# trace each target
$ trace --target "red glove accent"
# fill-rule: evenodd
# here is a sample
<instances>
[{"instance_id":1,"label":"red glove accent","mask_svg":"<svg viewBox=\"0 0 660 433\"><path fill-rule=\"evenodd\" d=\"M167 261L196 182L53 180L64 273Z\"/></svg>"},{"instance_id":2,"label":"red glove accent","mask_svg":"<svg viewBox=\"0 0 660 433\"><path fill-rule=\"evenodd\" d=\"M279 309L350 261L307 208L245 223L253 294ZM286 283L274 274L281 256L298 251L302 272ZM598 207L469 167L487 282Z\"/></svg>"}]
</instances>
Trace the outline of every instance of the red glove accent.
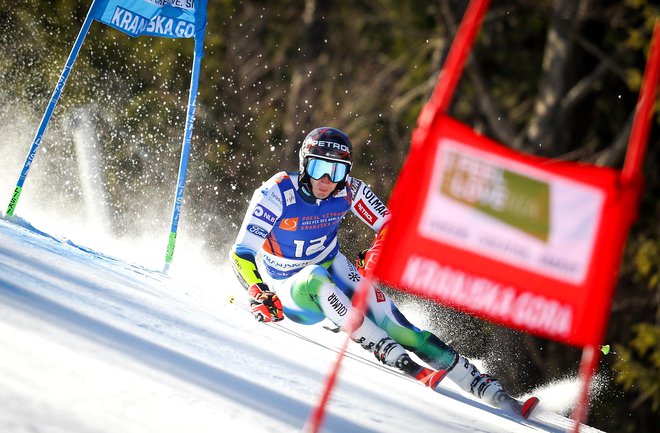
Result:
<instances>
[{"instance_id":1,"label":"red glove accent","mask_svg":"<svg viewBox=\"0 0 660 433\"><path fill-rule=\"evenodd\" d=\"M369 251L369 249L368 248L359 252L358 255L357 259L355 261L355 265L360 275L364 276L365 272L364 270L366 255Z\"/></svg>"},{"instance_id":2,"label":"red glove accent","mask_svg":"<svg viewBox=\"0 0 660 433\"><path fill-rule=\"evenodd\" d=\"M255 283L247 291L250 298L251 311L255 318L257 320L261 322L272 322L283 320L284 317L282 304L278 297L275 293L270 291L267 285L263 283Z\"/></svg>"},{"instance_id":3,"label":"red glove accent","mask_svg":"<svg viewBox=\"0 0 660 433\"><path fill-rule=\"evenodd\" d=\"M378 233L371 247L362 251L358 254L358 258L355 263L360 275L365 276L373 271L380 256L383 245L386 232L386 225Z\"/></svg>"}]
</instances>

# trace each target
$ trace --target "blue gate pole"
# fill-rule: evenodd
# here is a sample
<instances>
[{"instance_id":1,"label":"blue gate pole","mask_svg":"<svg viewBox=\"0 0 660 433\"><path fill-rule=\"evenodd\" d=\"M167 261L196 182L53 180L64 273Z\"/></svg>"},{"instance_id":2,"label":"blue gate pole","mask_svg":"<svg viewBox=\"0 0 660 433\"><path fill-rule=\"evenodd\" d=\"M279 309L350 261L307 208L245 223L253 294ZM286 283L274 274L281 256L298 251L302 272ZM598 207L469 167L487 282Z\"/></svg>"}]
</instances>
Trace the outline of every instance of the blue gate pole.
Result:
<instances>
[{"instance_id":1,"label":"blue gate pole","mask_svg":"<svg viewBox=\"0 0 660 433\"><path fill-rule=\"evenodd\" d=\"M43 135L53 113L71 70L93 20L93 16L94 2L89 10L84 22L81 28L54 90L37 132L35 136L21 172L6 213L9 217L13 215L19 198L22 191L24 182L34 158L38 148L41 143Z\"/></svg>"},{"instance_id":2,"label":"blue gate pole","mask_svg":"<svg viewBox=\"0 0 660 433\"><path fill-rule=\"evenodd\" d=\"M203 50L204 34L195 37L195 51L193 59L193 63L185 128L180 161L175 199L173 207L171 226L166 253L164 269L163 273L167 273L171 264L175 245L180 214L183 200L191 142L195 112L201 63L202 58L204 54Z\"/></svg>"}]
</instances>

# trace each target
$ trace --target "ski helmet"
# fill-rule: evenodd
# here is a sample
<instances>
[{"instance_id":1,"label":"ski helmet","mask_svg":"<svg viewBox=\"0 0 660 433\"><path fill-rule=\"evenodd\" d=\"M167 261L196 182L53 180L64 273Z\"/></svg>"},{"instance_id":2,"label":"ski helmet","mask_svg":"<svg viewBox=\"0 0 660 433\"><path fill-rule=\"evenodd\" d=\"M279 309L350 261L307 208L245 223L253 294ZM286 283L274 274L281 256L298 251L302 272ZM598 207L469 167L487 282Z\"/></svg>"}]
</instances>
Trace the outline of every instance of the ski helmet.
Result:
<instances>
[{"instance_id":1,"label":"ski helmet","mask_svg":"<svg viewBox=\"0 0 660 433\"><path fill-rule=\"evenodd\" d=\"M346 134L339 130L331 127L321 127L315 129L308 134L303 142L299 152L299 182L311 190L310 180L310 176L307 169L309 163L312 158L345 165L346 169L339 172L343 174L342 179L337 179L336 183L338 184L335 191L343 189L346 183L346 179L352 167L352 144Z\"/></svg>"}]
</instances>

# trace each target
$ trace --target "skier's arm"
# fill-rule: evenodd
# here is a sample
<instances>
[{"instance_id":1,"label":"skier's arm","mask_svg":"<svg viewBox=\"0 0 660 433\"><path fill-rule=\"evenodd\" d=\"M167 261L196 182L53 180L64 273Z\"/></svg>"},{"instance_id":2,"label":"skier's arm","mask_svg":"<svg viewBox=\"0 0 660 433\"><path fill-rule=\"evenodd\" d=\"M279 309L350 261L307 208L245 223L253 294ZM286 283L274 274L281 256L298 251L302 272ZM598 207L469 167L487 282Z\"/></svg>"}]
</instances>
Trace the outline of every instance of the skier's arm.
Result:
<instances>
[{"instance_id":1,"label":"skier's arm","mask_svg":"<svg viewBox=\"0 0 660 433\"><path fill-rule=\"evenodd\" d=\"M369 248L363 250L359 253L355 263L359 273L364 276L369 272L373 271L381 253L383 242L387 232L387 225L386 223L376 235L372 244Z\"/></svg>"},{"instance_id":2,"label":"skier's arm","mask_svg":"<svg viewBox=\"0 0 660 433\"><path fill-rule=\"evenodd\" d=\"M374 268L381 251L384 239L386 235L388 223L390 218L390 212L385 205L365 183L358 179L351 179L352 210L359 218L377 232L375 238L370 248L363 250L359 255L356 264L359 272L363 275Z\"/></svg>"},{"instance_id":3,"label":"skier's arm","mask_svg":"<svg viewBox=\"0 0 660 433\"><path fill-rule=\"evenodd\" d=\"M268 285L264 283L257 269L255 255L248 251L231 251L232 262L232 267L239 280L246 289L248 294L252 312L256 320L264 322L278 321L283 319L283 307L277 295L269 289Z\"/></svg>"},{"instance_id":4,"label":"skier's arm","mask_svg":"<svg viewBox=\"0 0 660 433\"><path fill-rule=\"evenodd\" d=\"M361 220L376 232L380 231L390 219L390 212L387 208L384 202L380 200L372 190L361 180L354 178L349 178L352 202L351 211Z\"/></svg>"},{"instance_id":5,"label":"skier's arm","mask_svg":"<svg viewBox=\"0 0 660 433\"><path fill-rule=\"evenodd\" d=\"M366 248L358 253L358 257L355 261L355 265L357 268L359 273L363 276L367 275L367 272L372 272L376 265L380 256L380 253L383 248L383 241L387 233L387 223L376 235L373 242L369 248Z\"/></svg>"},{"instance_id":6,"label":"skier's arm","mask_svg":"<svg viewBox=\"0 0 660 433\"><path fill-rule=\"evenodd\" d=\"M255 254L251 251L237 247L238 250L232 250L230 253L231 263L235 274L240 282L246 290L253 284L264 283L257 268Z\"/></svg>"},{"instance_id":7,"label":"skier's arm","mask_svg":"<svg viewBox=\"0 0 660 433\"><path fill-rule=\"evenodd\" d=\"M279 191L271 179L254 193L247 210L236 240L230 251L230 261L235 274L248 293L253 314L257 320L265 322L283 320L283 311L281 302L263 281L257 267L256 256L276 221L282 213L282 206Z\"/></svg>"},{"instance_id":8,"label":"skier's arm","mask_svg":"<svg viewBox=\"0 0 660 433\"><path fill-rule=\"evenodd\" d=\"M263 282L257 268L256 257L278 218L282 215L283 207L281 196L277 183L280 173L266 182L253 193L234 244L230 250L230 261L237 278L246 289L255 284Z\"/></svg>"}]
</instances>

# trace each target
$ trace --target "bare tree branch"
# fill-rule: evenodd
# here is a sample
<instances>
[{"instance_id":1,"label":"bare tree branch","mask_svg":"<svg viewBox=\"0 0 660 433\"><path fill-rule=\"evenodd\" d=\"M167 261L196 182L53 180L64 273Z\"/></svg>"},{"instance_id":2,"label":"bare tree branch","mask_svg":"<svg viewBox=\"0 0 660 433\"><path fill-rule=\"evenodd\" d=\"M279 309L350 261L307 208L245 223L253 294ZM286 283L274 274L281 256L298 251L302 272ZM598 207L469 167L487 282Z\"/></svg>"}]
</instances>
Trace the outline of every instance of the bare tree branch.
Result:
<instances>
[{"instance_id":1,"label":"bare tree branch","mask_svg":"<svg viewBox=\"0 0 660 433\"><path fill-rule=\"evenodd\" d=\"M595 164L605 166L613 166L618 165L623 161L627 148L628 141L634 118L634 110L629 116L625 126L619 133L613 142L604 150L599 153L595 158Z\"/></svg>"},{"instance_id":2,"label":"bare tree branch","mask_svg":"<svg viewBox=\"0 0 660 433\"><path fill-rule=\"evenodd\" d=\"M516 135L512 126L503 112L497 105L495 101L491 96L484 81L482 72L477 61L473 55L470 55L467 66L467 72L473 84L477 97L478 104L481 111L484 115L490 127L498 140L505 143L512 144L515 140ZM441 8L447 27L455 34L457 30L457 25L455 17L449 6L448 2L442 2Z\"/></svg>"},{"instance_id":3,"label":"bare tree branch","mask_svg":"<svg viewBox=\"0 0 660 433\"><path fill-rule=\"evenodd\" d=\"M286 102L286 110L283 128L286 141L284 148L285 154L289 155L294 153L297 146L297 137L299 136L301 127L306 127L312 116L305 110L301 109L301 96L307 93L307 89L325 59L323 55L323 42L326 38L325 13L328 7L328 2L313 0L306 0L302 18L302 35L301 40L302 46L292 68L291 87Z\"/></svg>"},{"instance_id":4,"label":"bare tree branch","mask_svg":"<svg viewBox=\"0 0 660 433\"><path fill-rule=\"evenodd\" d=\"M554 12L548 29L542 69L543 73L540 84L538 96L534 108L534 115L527 129L527 150L536 149L539 145L547 150L556 146L556 136L555 132L560 126L556 124L557 117L560 108L561 98L565 90L566 71L568 66L570 45L570 30L575 24L579 3L572 0L554 0L553 5Z\"/></svg>"}]
</instances>

